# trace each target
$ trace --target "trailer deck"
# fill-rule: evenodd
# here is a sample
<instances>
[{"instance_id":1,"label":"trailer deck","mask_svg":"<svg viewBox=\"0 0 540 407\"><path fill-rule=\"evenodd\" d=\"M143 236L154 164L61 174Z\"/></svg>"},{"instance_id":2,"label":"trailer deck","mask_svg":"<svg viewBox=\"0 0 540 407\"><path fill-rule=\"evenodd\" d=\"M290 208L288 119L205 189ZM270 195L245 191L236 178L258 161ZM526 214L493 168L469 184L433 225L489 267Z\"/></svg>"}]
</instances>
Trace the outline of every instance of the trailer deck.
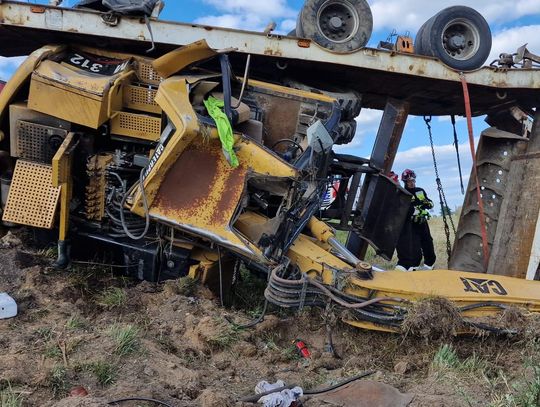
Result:
<instances>
[{"instance_id":1,"label":"trailer deck","mask_svg":"<svg viewBox=\"0 0 540 407\"><path fill-rule=\"evenodd\" d=\"M363 94L363 108L383 109L390 97L410 103L410 115L463 115L464 111L459 72L452 70L436 59L423 56L393 52L381 49L366 48L350 54L336 54L307 39L159 20L152 20L151 24L156 48L149 56L157 56L178 47L203 39L214 49L232 48L232 62L238 73L242 72L246 54L252 54L252 74L268 80L278 80L283 77L301 78L303 82L318 81L321 77L330 78L332 84L354 89ZM116 25L104 22L103 13L91 10L75 9L25 3L14 1L0 1L0 55L7 57L25 55L46 44L59 43L88 45L126 52L143 54L151 47L150 34L143 19L123 16ZM519 105L523 109L530 112L540 102L540 69L517 69L507 70L488 67L464 74L470 87L473 114L477 116Z\"/></svg>"}]
</instances>

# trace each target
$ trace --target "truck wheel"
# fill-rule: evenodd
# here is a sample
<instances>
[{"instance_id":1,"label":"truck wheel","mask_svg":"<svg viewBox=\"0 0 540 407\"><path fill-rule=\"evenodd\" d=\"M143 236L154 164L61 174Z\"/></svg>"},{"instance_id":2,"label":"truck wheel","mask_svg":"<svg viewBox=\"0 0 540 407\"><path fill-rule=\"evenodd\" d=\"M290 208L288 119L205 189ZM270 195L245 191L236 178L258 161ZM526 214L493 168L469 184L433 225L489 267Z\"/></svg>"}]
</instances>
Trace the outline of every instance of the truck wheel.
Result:
<instances>
[{"instance_id":1,"label":"truck wheel","mask_svg":"<svg viewBox=\"0 0 540 407\"><path fill-rule=\"evenodd\" d=\"M366 45L372 33L373 19L370 8L366 0L306 0L304 5L298 17L296 31L297 35L311 39L321 46L337 53L348 53L358 50Z\"/></svg>"},{"instance_id":2,"label":"truck wheel","mask_svg":"<svg viewBox=\"0 0 540 407\"><path fill-rule=\"evenodd\" d=\"M453 69L466 71L480 68L488 57L491 50L492 40L490 28L485 19L474 9L464 6L453 6L443 10L427 21L420 29L415 40L415 52L422 55L433 56L438 58L444 63Z\"/></svg>"},{"instance_id":3,"label":"truck wheel","mask_svg":"<svg viewBox=\"0 0 540 407\"><path fill-rule=\"evenodd\" d=\"M348 121L343 121L339 123L337 129L338 135L335 140L335 144L341 145L350 143L353 139L356 133L357 124L356 120L350 120Z\"/></svg>"}]
</instances>

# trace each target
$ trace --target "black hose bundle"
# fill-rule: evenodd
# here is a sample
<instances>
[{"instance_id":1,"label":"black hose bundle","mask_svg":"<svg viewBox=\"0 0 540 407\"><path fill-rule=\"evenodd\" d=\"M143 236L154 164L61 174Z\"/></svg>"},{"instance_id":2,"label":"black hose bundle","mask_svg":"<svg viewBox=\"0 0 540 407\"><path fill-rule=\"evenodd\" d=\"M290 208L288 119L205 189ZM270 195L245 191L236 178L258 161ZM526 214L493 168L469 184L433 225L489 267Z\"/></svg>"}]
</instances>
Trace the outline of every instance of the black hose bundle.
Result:
<instances>
[{"instance_id":1,"label":"black hose bundle","mask_svg":"<svg viewBox=\"0 0 540 407\"><path fill-rule=\"evenodd\" d=\"M370 299L351 296L341 292L335 288L321 283L303 274L300 279L287 279L279 276L280 269L276 268L271 273L265 293L265 297L269 302L284 308L296 308L301 309L306 306L325 307L330 301L343 309L351 312L360 319L366 320L385 325L398 326L404 319L405 311L400 306L389 304L389 302L403 302L404 300L398 298L384 297Z\"/></svg>"}]
</instances>

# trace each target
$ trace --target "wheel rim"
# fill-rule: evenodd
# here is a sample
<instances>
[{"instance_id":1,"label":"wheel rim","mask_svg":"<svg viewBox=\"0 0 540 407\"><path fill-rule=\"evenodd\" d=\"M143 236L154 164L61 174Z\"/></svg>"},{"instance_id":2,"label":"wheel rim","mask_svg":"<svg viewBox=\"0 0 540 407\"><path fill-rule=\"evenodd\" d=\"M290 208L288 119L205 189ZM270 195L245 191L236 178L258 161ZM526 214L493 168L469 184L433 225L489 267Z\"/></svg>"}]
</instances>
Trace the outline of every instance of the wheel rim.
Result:
<instances>
[{"instance_id":1,"label":"wheel rim","mask_svg":"<svg viewBox=\"0 0 540 407\"><path fill-rule=\"evenodd\" d=\"M317 16L317 22L320 33L327 39L335 43L343 43L351 39L357 31L359 26L359 17L357 11L352 7L342 1L329 0L320 7Z\"/></svg>"},{"instance_id":2,"label":"wheel rim","mask_svg":"<svg viewBox=\"0 0 540 407\"><path fill-rule=\"evenodd\" d=\"M474 56L478 51L480 47L480 34L478 28L465 19L455 19L447 23L442 32L442 38L441 38L444 50L451 58L458 60L467 60Z\"/></svg>"}]
</instances>

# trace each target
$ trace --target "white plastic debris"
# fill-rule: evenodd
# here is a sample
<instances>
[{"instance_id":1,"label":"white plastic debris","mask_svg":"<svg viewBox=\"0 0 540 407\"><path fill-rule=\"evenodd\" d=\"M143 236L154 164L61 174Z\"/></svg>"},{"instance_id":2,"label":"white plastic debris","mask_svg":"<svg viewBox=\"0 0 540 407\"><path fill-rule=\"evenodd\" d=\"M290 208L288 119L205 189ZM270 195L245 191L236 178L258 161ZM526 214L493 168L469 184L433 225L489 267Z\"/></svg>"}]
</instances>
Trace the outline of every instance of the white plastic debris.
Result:
<instances>
[{"instance_id":1,"label":"white plastic debris","mask_svg":"<svg viewBox=\"0 0 540 407\"><path fill-rule=\"evenodd\" d=\"M6 293L0 293L0 319L5 319L15 317L17 314L17 305L14 299Z\"/></svg>"},{"instance_id":2,"label":"white plastic debris","mask_svg":"<svg viewBox=\"0 0 540 407\"><path fill-rule=\"evenodd\" d=\"M265 407L289 407L294 402L300 399L303 394L303 389L297 386L291 389L286 389L279 392L269 394L260 398L257 402ZM258 394L264 393L279 388L285 387L285 383L279 379L277 382L272 384L265 381L259 382L255 388L255 393Z\"/></svg>"}]
</instances>

